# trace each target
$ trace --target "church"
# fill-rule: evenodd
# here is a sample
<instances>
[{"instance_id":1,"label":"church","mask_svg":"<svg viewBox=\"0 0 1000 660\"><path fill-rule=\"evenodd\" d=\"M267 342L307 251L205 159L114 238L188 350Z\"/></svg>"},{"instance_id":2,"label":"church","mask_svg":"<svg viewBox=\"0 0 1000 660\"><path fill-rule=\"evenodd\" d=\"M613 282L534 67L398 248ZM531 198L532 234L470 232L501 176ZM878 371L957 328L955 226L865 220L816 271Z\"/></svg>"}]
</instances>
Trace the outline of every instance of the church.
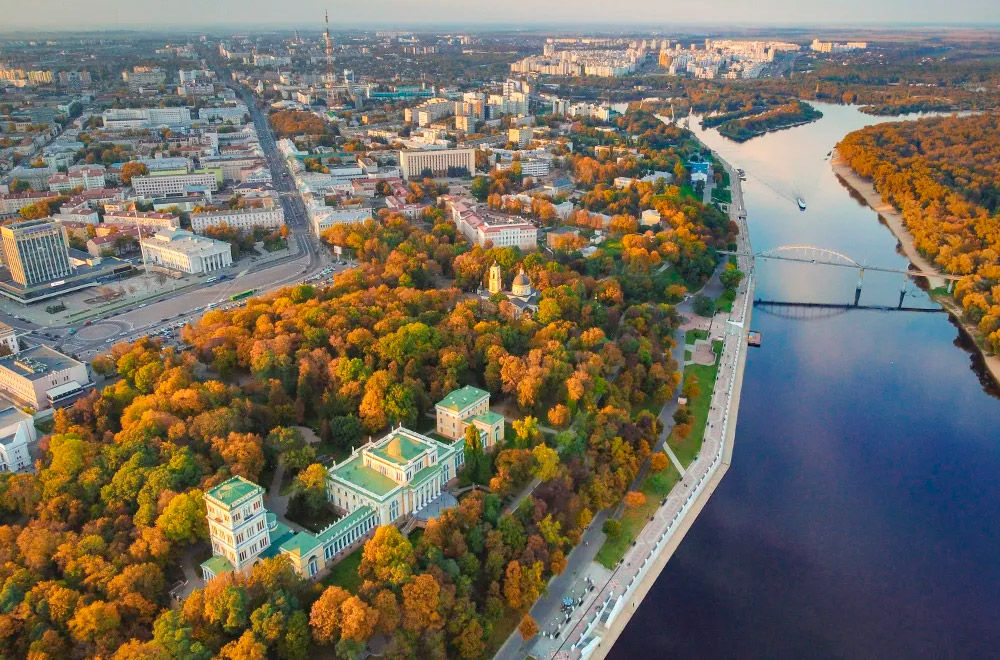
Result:
<instances>
[{"instance_id":1,"label":"church","mask_svg":"<svg viewBox=\"0 0 1000 660\"><path fill-rule=\"evenodd\" d=\"M490 296L498 294L504 295L515 308L517 318L525 313L532 314L536 313L538 309L539 292L533 287L530 279L522 267L513 280L510 291L504 291L503 287L501 269L495 261L489 270L488 287L488 292Z\"/></svg>"}]
</instances>

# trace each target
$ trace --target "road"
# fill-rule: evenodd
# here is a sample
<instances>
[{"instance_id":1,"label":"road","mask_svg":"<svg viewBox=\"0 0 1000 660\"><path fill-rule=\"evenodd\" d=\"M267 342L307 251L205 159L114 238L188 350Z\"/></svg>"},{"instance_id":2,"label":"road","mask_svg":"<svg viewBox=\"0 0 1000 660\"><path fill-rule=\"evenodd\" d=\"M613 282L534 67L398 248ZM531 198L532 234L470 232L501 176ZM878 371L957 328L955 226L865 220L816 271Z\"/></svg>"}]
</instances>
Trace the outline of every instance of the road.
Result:
<instances>
[{"instance_id":1,"label":"road","mask_svg":"<svg viewBox=\"0 0 1000 660\"><path fill-rule=\"evenodd\" d=\"M262 293L315 277L324 268L331 267L330 277L346 267L333 262L326 250L321 249L308 224L305 208L285 162L278 149L267 118L244 87L235 84L236 91L248 108L285 214L285 221L290 231L288 256L250 264L244 260L221 272L227 279L214 282L203 281L176 292L167 291L154 302L145 302L105 316L89 319L83 318L71 324L44 326L16 315L15 308L0 312L0 319L34 342L44 343L83 358L89 357L115 342L157 332L180 323L194 320L204 313L206 306L225 304L233 294L252 289ZM226 79L216 60L210 59L222 79Z\"/></svg>"}]
</instances>

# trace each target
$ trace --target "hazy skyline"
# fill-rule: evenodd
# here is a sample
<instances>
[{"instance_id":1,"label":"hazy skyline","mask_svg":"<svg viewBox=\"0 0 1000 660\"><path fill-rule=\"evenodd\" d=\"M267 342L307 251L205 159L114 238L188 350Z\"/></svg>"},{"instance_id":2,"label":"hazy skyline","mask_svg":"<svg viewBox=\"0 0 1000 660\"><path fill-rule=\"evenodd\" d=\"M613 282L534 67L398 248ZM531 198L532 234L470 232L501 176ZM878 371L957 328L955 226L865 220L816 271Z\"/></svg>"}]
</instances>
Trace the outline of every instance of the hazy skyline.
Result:
<instances>
[{"instance_id":1,"label":"hazy skyline","mask_svg":"<svg viewBox=\"0 0 1000 660\"><path fill-rule=\"evenodd\" d=\"M330 11L331 25L368 25L389 27L437 23L525 25L548 24L641 24L654 28L695 23L758 25L808 24L812 26L874 23L927 24L1000 24L1000 3L995 0L957 0L945 3L926 0L847 0L808 4L800 0L712 0L702 3L666 3L661 0L633 0L614 4L601 0L579 0L544 3L517 0L479 5L460 0L426 0L422 2L404 2L400 0L376 0L360 3L336 3L325 0L301 0L290 3L255 0L175 0L169 3L138 0L91 0L87 2L67 2L63 0L38 0L24 3L1 0L2 31L31 28L62 29L192 27L228 24L274 26L321 24L324 8Z\"/></svg>"}]
</instances>

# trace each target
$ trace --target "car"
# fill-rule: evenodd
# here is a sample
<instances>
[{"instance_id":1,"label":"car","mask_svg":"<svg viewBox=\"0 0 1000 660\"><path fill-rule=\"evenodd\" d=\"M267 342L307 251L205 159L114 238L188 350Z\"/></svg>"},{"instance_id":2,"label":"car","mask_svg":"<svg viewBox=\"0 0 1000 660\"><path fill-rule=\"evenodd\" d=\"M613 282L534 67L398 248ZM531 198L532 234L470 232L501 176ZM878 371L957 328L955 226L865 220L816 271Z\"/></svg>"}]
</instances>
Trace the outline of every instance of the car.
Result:
<instances>
[{"instance_id":1,"label":"car","mask_svg":"<svg viewBox=\"0 0 1000 660\"><path fill-rule=\"evenodd\" d=\"M84 323L84 326L88 326L92 325L92 321L89 320Z\"/></svg>"},{"instance_id":2,"label":"car","mask_svg":"<svg viewBox=\"0 0 1000 660\"><path fill-rule=\"evenodd\" d=\"M115 342L116 340L116 338L110 338L105 341L106 344L111 344Z\"/></svg>"},{"instance_id":3,"label":"car","mask_svg":"<svg viewBox=\"0 0 1000 660\"><path fill-rule=\"evenodd\" d=\"M147 303L142 303L138 305L139 308L143 308L147 306Z\"/></svg>"}]
</instances>

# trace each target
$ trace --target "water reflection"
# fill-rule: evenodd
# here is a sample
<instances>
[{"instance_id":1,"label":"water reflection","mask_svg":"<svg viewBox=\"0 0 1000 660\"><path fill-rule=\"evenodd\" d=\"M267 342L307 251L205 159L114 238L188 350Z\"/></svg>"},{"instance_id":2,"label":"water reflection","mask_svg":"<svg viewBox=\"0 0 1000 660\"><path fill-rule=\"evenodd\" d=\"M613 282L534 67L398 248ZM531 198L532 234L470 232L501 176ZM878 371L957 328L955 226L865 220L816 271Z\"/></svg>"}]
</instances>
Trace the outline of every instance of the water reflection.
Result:
<instances>
[{"instance_id":1,"label":"water reflection","mask_svg":"<svg viewBox=\"0 0 1000 660\"><path fill-rule=\"evenodd\" d=\"M965 340L945 315L856 310L804 321L756 311L752 324L764 334L764 347L749 354L732 467L610 654L614 660L641 658L890 658L995 657L1000 635L996 612L1000 573L996 552L1000 529L999 403L985 392ZM849 107L821 105L823 120L737 145L692 126L714 150L747 172L746 199L755 251L791 244L813 245L843 252L861 263L906 269L895 239L872 211L851 196L833 174L826 155L845 133L884 119L866 116ZM779 300L852 301L857 277L853 270L764 261L758 267L757 297ZM861 303L896 305L902 276L866 273ZM926 294L911 283L906 305L931 306ZM808 200L804 213L788 198L798 192Z\"/></svg>"}]
</instances>

